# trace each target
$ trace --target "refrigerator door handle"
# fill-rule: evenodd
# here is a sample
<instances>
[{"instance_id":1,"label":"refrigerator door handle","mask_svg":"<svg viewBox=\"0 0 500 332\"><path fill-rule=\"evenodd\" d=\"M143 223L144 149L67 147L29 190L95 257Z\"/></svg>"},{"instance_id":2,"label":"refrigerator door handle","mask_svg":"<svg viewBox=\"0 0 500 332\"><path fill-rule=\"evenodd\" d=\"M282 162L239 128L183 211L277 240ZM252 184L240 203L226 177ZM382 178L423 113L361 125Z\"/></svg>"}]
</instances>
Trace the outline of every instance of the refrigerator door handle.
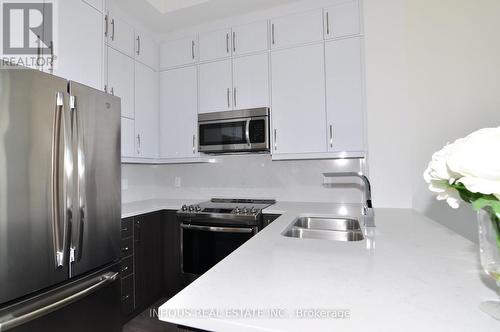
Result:
<instances>
[{"instance_id":1,"label":"refrigerator door handle","mask_svg":"<svg viewBox=\"0 0 500 332\"><path fill-rule=\"evenodd\" d=\"M70 253L70 263L81 260L83 248L83 237L86 214L86 196L85 192L86 184L86 169L85 171L86 160L84 142L84 134L78 107L78 101L76 96L70 96L70 105L73 115L73 129L77 164L76 166L77 170L76 174L77 178L77 209L75 217L77 224L75 228L76 233L72 233Z\"/></svg>"},{"instance_id":2,"label":"refrigerator door handle","mask_svg":"<svg viewBox=\"0 0 500 332\"><path fill-rule=\"evenodd\" d=\"M67 290L66 294L71 294L61 298L61 295L57 294L39 300L33 303L29 303L25 306L8 313L0 318L0 331L6 331L25 324L36 319L47 315L62 308L86 297L118 279L119 272L108 272Z\"/></svg>"},{"instance_id":3,"label":"refrigerator door handle","mask_svg":"<svg viewBox=\"0 0 500 332\"><path fill-rule=\"evenodd\" d=\"M68 116L65 113L65 95L61 92L56 93L56 104L53 122L52 151L51 162L51 185L50 189L51 195L51 202L54 256L56 269L64 266L67 235L67 224L71 217L72 202L70 193L71 193L72 168L73 166L71 150L72 151Z\"/></svg>"}]
</instances>

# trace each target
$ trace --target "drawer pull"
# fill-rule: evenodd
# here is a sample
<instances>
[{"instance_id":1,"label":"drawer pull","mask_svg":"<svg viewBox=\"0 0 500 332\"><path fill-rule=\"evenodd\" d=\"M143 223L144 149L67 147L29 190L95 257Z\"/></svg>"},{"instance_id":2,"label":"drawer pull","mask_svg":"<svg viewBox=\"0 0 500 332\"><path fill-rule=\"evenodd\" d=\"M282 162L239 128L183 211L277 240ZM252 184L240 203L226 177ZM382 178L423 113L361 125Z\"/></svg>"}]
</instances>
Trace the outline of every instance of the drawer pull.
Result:
<instances>
[{"instance_id":1,"label":"drawer pull","mask_svg":"<svg viewBox=\"0 0 500 332\"><path fill-rule=\"evenodd\" d=\"M125 301L129 299L130 297L130 295L126 294L128 295L126 295L122 297L122 301Z\"/></svg>"},{"instance_id":2,"label":"drawer pull","mask_svg":"<svg viewBox=\"0 0 500 332\"><path fill-rule=\"evenodd\" d=\"M124 272L128 270L129 268L130 267L126 266L122 268L122 272Z\"/></svg>"}]
</instances>

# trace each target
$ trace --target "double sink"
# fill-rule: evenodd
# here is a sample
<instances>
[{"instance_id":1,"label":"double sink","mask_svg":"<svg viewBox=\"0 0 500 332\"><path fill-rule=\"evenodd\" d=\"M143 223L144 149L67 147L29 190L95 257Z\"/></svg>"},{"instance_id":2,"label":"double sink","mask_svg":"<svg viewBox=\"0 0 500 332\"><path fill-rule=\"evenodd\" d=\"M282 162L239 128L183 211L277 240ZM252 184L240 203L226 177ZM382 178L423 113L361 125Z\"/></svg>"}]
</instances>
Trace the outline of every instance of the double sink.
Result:
<instances>
[{"instance_id":1,"label":"double sink","mask_svg":"<svg viewBox=\"0 0 500 332\"><path fill-rule=\"evenodd\" d=\"M281 234L284 236L293 238L308 239L315 239L347 242L354 241L361 241L365 239L358 220L346 218L332 218L310 217L299 217Z\"/></svg>"}]
</instances>

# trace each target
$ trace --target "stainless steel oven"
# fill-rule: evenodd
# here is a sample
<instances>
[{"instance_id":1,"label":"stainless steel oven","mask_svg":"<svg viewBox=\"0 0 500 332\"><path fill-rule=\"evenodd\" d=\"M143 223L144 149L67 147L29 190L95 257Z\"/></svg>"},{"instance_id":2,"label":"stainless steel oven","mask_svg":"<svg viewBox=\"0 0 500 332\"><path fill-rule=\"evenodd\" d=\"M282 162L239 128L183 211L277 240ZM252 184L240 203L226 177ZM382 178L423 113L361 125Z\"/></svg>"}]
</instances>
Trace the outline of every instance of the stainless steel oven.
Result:
<instances>
[{"instance_id":1,"label":"stainless steel oven","mask_svg":"<svg viewBox=\"0 0 500 332\"><path fill-rule=\"evenodd\" d=\"M263 227L262 209L270 205L274 204L275 200L221 199L212 199L211 201L202 203L198 205L184 206L177 214L180 223L181 241L181 269L186 285L210 269L256 234Z\"/></svg>"},{"instance_id":2,"label":"stainless steel oven","mask_svg":"<svg viewBox=\"0 0 500 332\"><path fill-rule=\"evenodd\" d=\"M199 114L198 118L199 144L199 151L206 153L224 153L247 152L266 152L270 150L269 133L269 122L270 110L266 108L255 109Z\"/></svg>"}]
</instances>

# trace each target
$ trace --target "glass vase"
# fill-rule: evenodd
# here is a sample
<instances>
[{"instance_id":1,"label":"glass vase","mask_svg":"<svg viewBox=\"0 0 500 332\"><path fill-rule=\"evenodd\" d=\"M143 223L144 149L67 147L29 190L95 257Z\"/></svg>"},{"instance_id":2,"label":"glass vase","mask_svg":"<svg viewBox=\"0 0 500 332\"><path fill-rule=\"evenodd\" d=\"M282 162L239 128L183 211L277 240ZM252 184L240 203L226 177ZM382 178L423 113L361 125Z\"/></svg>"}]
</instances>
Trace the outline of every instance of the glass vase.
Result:
<instances>
[{"instance_id":1,"label":"glass vase","mask_svg":"<svg viewBox=\"0 0 500 332\"><path fill-rule=\"evenodd\" d=\"M477 212L477 216L479 229L479 243L481 264L487 275L494 279L500 288L500 218L495 214L491 208L488 207ZM495 301L484 301L480 306L482 310L500 321L500 300Z\"/></svg>"}]
</instances>

